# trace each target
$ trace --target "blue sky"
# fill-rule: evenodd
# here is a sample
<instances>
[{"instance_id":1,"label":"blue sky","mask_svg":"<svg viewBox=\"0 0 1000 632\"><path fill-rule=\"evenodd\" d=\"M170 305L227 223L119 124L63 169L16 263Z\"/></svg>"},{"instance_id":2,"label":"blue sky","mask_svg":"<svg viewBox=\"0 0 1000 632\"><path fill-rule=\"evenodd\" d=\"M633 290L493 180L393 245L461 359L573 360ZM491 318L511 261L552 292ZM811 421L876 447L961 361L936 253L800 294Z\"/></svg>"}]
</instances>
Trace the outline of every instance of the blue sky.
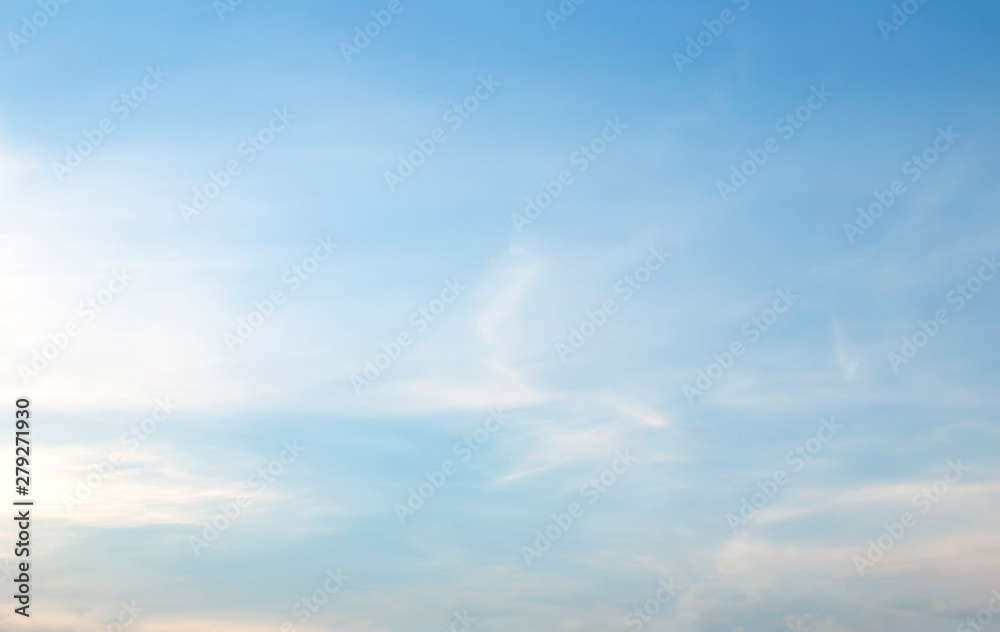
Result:
<instances>
[{"instance_id":1,"label":"blue sky","mask_svg":"<svg viewBox=\"0 0 1000 632\"><path fill-rule=\"evenodd\" d=\"M454 613L468 613L474 630L949 631L989 607L998 559L997 289L990 264L1000 252L996 5L926 2L891 32L892 2L584 2L552 28L558 1L400 3L368 45L346 60L342 47L391 3L243 2L222 14L212 2L66 3L29 39L22 30L42 5L18 0L0 8L0 160L3 401L31 396L37 422L34 630L104 630L132 600L142 611L128 629L383 631L461 629ZM728 25L680 72L675 57L726 11ZM391 191L385 177L439 130L432 153ZM107 119L97 147L61 179L54 169ZM443 467L455 468L401 524L399 508ZM844 228L896 186L891 205L850 237ZM542 193L556 198L526 227L511 219ZM735 530L729 517L784 480ZM723 200L733 169L754 173ZM454 106L471 97L476 109L456 125ZM541 553L538 538L549 528L560 537ZM868 555L890 526L891 549ZM330 595L327 571L349 577ZM661 580L682 587L661 604ZM27 627L4 608L2 628ZM199 193L213 199L185 218ZM316 612L292 608L316 594ZM777 122L800 113L791 135ZM914 525L891 535L908 511Z\"/></svg>"}]
</instances>

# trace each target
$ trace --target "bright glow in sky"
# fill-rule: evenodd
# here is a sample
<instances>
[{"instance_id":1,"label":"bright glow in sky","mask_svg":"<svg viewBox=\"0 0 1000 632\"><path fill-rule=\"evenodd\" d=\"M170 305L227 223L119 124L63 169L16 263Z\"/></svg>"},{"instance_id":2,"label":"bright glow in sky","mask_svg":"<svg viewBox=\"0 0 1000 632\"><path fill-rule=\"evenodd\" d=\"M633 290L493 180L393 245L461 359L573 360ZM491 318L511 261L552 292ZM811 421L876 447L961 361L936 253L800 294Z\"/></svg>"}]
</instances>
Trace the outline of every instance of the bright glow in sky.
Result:
<instances>
[{"instance_id":1,"label":"bright glow in sky","mask_svg":"<svg viewBox=\"0 0 1000 632\"><path fill-rule=\"evenodd\" d=\"M92 632L139 608L127 630L500 632L538 630L904 632L958 631L968 617L1000 616L998 449L1000 186L996 3L727 1L664 3L558 0L488 2L148 1L135 4L13 0L0 7L0 237L0 401L9 417L18 396L32 398L35 506L32 619L26 623L4 598L0 629ZM1 520L0 592L12 595L13 524Z\"/></svg>"}]
</instances>

